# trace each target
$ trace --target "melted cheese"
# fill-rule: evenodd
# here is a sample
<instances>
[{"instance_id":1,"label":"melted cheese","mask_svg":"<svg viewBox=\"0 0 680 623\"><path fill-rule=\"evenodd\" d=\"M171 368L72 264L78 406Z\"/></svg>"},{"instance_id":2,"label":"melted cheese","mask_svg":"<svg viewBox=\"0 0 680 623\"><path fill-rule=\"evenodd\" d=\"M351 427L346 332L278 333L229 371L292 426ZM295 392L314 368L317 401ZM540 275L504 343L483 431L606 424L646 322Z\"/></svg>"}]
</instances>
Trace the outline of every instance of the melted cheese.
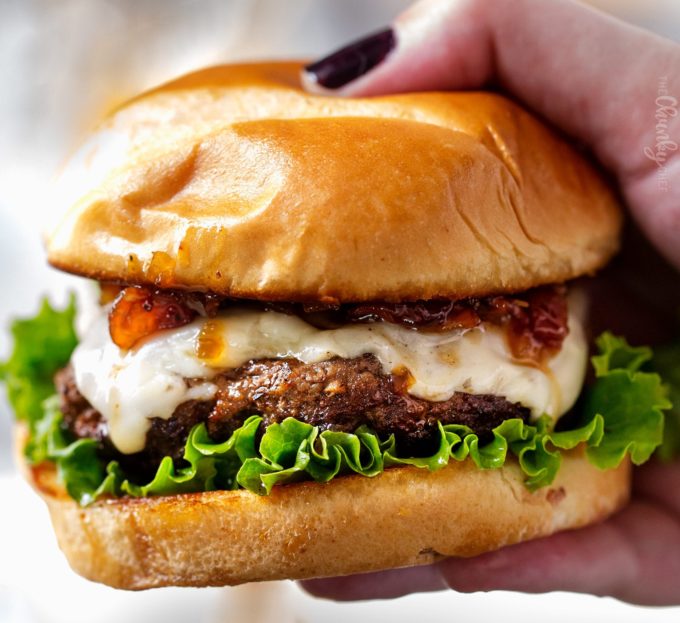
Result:
<instances>
[{"instance_id":1,"label":"melted cheese","mask_svg":"<svg viewBox=\"0 0 680 623\"><path fill-rule=\"evenodd\" d=\"M188 400L209 400L217 389L209 380L224 369L238 367L251 359L292 357L307 363L319 362L337 356L350 359L369 352L378 358L385 374L406 367L414 379L409 391L412 395L432 401L447 400L457 391L504 396L511 402L518 402L529 408L534 419L544 413L556 419L573 405L581 389L587 362L587 348L579 306L572 297L570 301L569 333L559 353L543 368L522 365L512 360L501 328L489 325L465 331L430 333L415 331L389 323L357 324L330 330L317 329L295 316L249 309L233 309L213 319L200 319L183 327L159 333L132 350L122 351L110 339L106 314L96 319L73 355L76 384L83 395L107 419L111 441L124 454L143 450L151 418L169 418L178 405ZM188 387L186 377L203 381Z\"/></svg>"}]
</instances>

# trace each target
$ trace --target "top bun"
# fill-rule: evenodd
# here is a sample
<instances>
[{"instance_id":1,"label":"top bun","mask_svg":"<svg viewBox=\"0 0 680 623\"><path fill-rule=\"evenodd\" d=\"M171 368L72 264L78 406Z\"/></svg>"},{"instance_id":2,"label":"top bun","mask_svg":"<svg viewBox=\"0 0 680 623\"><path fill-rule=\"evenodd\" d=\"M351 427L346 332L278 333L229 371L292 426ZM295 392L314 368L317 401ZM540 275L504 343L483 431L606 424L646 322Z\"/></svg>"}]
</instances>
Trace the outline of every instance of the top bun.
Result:
<instances>
[{"instance_id":1,"label":"top bun","mask_svg":"<svg viewBox=\"0 0 680 623\"><path fill-rule=\"evenodd\" d=\"M321 301L407 300L482 296L567 280L598 269L617 249L621 218L615 197L602 178L577 151L529 113L504 97L489 93L416 93L354 99L310 95L301 89L299 62L224 66L193 73L136 98L114 112L77 153L60 178L59 202L66 208L47 240L49 262L61 269L105 281L211 291L230 296L272 300Z\"/></svg>"}]
</instances>

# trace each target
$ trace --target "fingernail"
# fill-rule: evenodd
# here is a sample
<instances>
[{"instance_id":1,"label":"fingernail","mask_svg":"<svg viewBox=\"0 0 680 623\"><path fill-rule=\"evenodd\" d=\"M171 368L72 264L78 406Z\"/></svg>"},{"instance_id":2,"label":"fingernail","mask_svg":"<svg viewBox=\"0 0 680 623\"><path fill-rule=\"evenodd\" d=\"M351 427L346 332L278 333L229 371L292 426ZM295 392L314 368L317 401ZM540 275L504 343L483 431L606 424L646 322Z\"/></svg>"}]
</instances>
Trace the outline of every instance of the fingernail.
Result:
<instances>
[{"instance_id":1,"label":"fingernail","mask_svg":"<svg viewBox=\"0 0 680 623\"><path fill-rule=\"evenodd\" d=\"M337 89L365 74L383 61L394 48L396 43L396 38L393 30L388 28L357 41L305 67L307 74L317 83L321 86L328 89Z\"/></svg>"}]
</instances>

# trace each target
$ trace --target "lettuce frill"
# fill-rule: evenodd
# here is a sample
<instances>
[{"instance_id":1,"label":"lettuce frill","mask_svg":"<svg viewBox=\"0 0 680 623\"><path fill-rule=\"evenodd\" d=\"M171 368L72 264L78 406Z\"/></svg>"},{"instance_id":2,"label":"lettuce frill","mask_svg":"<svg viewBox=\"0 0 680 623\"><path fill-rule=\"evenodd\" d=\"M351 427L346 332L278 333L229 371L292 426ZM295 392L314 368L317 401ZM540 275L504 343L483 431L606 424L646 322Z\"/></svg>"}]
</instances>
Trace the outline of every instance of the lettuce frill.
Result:
<instances>
[{"instance_id":1,"label":"lettuce frill","mask_svg":"<svg viewBox=\"0 0 680 623\"><path fill-rule=\"evenodd\" d=\"M353 433L326 431L291 418L261 430L262 418L253 414L224 443L212 441L203 423L193 427L187 440L182 465L176 465L170 457L163 458L153 479L144 485L129 481L116 461L105 464L98 455L98 442L87 439L72 440L63 427L56 396L45 398L54 391L50 380L55 371L66 363L75 344L73 329L73 303L63 312L54 312L46 302L37 318L14 323L15 349L0 371L9 389L9 397L19 417L27 423L30 435L25 455L31 463L53 461L69 494L84 505L104 496L143 496L242 488L261 495L268 495L274 486L304 480L327 482L339 475L353 473L372 478L391 466L408 465L435 471L453 461L471 460L480 469L500 469L512 454L525 476L526 488L533 490L551 484L559 469L563 452L585 443L587 458L602 470L617 467L627 454L636 465L645 462L663 441L664 413L671 405L658 373L644 370L653 355L647 347L631 347L624 339L605 333L596 341L600 353L592 358L596 379L583 398L579 411L580 419L566 430L551 430L547 416L530 425L517 418L504 421L483 441L467 426L438 424L436 451L425 457L401 457L394 437L381 438L364 425Z\"/></svg>"}]
</instances>

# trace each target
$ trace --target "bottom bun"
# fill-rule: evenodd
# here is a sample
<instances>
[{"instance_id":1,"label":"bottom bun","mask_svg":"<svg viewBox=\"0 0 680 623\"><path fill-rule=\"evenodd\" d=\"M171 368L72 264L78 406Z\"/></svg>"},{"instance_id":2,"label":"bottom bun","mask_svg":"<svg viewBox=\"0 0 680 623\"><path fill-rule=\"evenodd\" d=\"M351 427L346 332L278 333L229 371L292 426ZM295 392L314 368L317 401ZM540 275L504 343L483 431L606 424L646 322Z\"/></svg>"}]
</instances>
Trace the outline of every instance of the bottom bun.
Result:
<instances>
[{"instance_id":1,"label":"bottom bun","mask_svg":"<svg viewBox=\"0 0 680 623\"><path fill-rule=\"evenodd\" d=\"M44 465L27 470L33 485L47 502L58 541L72 568L84 577L119 588L138 589L167 586L221 586L261 580L298 579L341 575L428 563L445 556L472 556L515 543L599 521L623 506L629 498L630 466L627 462L615 470L601 471L590 464L580 449L566 454L554 485L531 493L525 488L519 468L513 462L498 470L480 470L469 461L452 464L434 473L411 467L391 468L375 478L356 476L339 477L327 484L308 482L279 486L266 498L244 491L221 491L139 499L105 499L83 509L56 482L54 466Z\"/></svg>"}]
</instances>

